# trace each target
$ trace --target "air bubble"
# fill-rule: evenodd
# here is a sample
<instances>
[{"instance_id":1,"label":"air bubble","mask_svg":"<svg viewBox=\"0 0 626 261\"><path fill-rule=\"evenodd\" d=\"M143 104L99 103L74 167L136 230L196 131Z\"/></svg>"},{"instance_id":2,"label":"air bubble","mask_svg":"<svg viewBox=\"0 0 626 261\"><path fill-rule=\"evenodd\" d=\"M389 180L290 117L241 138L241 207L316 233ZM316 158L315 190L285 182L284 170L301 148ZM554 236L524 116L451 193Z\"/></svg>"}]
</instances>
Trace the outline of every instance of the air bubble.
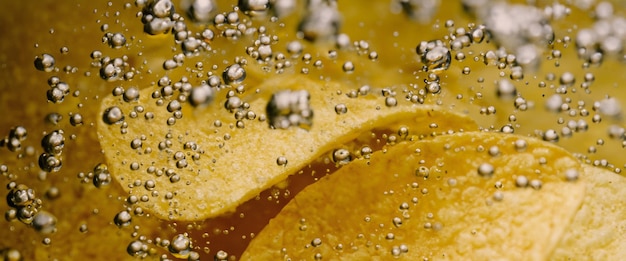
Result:
<instances>
[{"instance_id":1,"label":"air bubble","mask_svg":"<svg viewBox=\"0 0 626 261\"><path fill-rule=\"evenodd\" d=\"M338 114L343 114L347 113L348 109L346 105L342 103L341 104L337 104L335 107L335 112Z\"/></svg>"},{"instance_id":2,"label":"air bubble","mask_svg":"<svg viewBox=\"0 0 626 261\"><path fill-rule=\"evenodd\" d=\"M342 68L344 72L349 73L353 72L355 68L353 63L350 61L348 61L343 64Z\"/></svg>"},{"instance_id":3,"label":"air bubble","mask_svg":"<svg viewBox=\"0 0 626 261\"><path fill-rule=\"evenodd\" d=\"M55 216L50 213L46 211L39 211L34 217L32 222L31 224L36 231L43 234L48 234L52 233L56 231L56 226L57 220Z\"/></svg>"},{"instance_id":4,"label":"air bubble","mask_svg":"<svg viewBox=\"0 0 626 261\"><path fill-rule=\"evenodd\" d=\"M343 165L348 164L351 160L351 156L350 152L346 149L338 149L334 151L332 156L333 162L334 162L339 165Z\"/></svg>"},{"instance_id":5,"label":"air bubble","mask_svg":"<svg viewBox=\"0 0 626 261\"><path fill-rule=\"evenodd\" d=\"M484 163L478 166L478 174L485 177L489 177L493 175L495 168L494 170L494 166L488 163Z\"/></svg>"}]
</instances>

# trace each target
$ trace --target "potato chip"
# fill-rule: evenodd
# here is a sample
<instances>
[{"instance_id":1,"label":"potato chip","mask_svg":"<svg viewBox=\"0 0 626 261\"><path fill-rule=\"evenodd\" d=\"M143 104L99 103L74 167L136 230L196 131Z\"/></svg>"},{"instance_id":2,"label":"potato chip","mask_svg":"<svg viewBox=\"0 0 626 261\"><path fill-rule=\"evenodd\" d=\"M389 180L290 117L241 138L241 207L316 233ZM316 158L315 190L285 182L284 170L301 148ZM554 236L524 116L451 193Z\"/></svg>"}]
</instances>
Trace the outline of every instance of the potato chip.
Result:
<instances>
[{"instance_id":1,"label":"potato chip","mask_svg":"<svg viewBox=\"0 0 626 261\"><path fill-rule=\"evenodd\" d=\"M348 87L334 82L315 81L299 76L276 76L255 87L259 91L242 97L241 107L233 109L235 116L220 104L230 105L226 98L206 108L194 108L170 98L152 99L153 90L145 89L140 92L138 101L125 102L123 98L112 96L104 99L101 108L103 115L98 125L98 133L111 173L129 193L148 199L137 203L161 218L179 220L200 220L234 210L236 206L284 179L316 158L340 145L348 142L373 129L387 129L395 131L402 125L406 132L399 139L418 139L435 134L477 129L475 123L468 117L444 110L438 106L417 105L400 100L396 106L386 106L386 98L373 94L351 98L344 94ZM271 129L265 114L265 109L272 94L281 90L307 90L310 95L310 105L314 113L313 125L308 129L293 126L283 129ZM337 112L337 104L347 108L347 113Z\"/></svg>"},{"instance_id":2,"label":"potato chip","mask_svg":"<svg viewBox=\"0 0 626 261\"><path fill-rule=\"evenodd\" d=\"M358 160L302 190L253 240L243 255L241 260L384 260L400 257L410 260L544 260L552 251L583 200L585 189L583 182L566 182L566 173L574 173L583 171L579 161L563 149L534 139L502 134L467 132L399 144L384 153L380 151L372 155L371 160Z\"/></svg>"},{"instance_id":3,"label":"potato chip","mask_svg":"<svg viewBox=\"0 0 626 261\"><path fill-rule=\"evenodd\" d=\"M624 177L603 169L585 165L582 177L587 187L587 193L582 205L574 217L572 225L567 229L562 239L551 258L553 260L619 260L626 255L626 212L626 181Z\"/></svg>"}]
</instances>

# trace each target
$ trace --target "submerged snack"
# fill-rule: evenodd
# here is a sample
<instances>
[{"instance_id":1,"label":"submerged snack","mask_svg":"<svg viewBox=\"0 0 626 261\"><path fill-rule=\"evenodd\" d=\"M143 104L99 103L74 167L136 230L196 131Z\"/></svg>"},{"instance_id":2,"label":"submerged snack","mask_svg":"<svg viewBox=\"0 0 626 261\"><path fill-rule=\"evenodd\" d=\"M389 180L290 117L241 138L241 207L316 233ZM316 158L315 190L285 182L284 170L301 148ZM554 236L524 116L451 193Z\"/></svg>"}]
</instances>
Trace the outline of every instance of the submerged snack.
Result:
<instances>
[{"instance_id":1,"label":"submerged snack","mask_svg":"<svg viewBox=\"0 0 626 261\"><path fill-rule=\"evenodd\" d=\"M390 259L401 256L407 260L501 260L545 260L556 246L582 201L585 191L584 183L571 178L583 170L578 160L561 148L533 139L512 135L470 132L437 137L427 140L399 144L387 151L374 153L369 160L356 161L308 187L295 197L281 212L251 243L241 260L312 260L320 258L334 260Z\"/></svg>"},{"instance_id":2,"label":"submerged snack","mask_svg":"<svg viewBox=\"0 0 626 261\"><path fill-rule=\"evenodd\" d=\"M568 228L551 258L553 260L620 260L626 253L626 219L626 204L625 195L626 181L624 177L600 168L585 165L581 176L587 187L587 192L582 205L573 220L572 225Z\"/></svg>"},{"instance_id":3,"label":"submerged snack","mask_svg":"<svg viewBox=\"0 0 626 261\"><path fill-rule=\"evenodd\" d=\"M341 144L345 144L374 129L390 130L396 132L402 127L403 133L399 139L418 139L436 134L478 129L475 123L468 117L444 110L436 106L399 103L392 106L385 106L387 98L372 94L351 98L340 92L347 90L347 86L333 82L325 83L298 76L276 76L256 86L258 92L241 99L235 96L225 98L224 105L242 118L235 121L230 112L215 104L204 108L193 108L173 98L159 97L153 99L150 90L142 90L137 101L127 102L121 97L111 96L103 100L101 110L103 114L98 124L98 132L111 175L132 195L145 196L150 200L137 202L145 209L162 218L178 220L200 220L227 212L266 189L282 181L288 176ZM307 91L310 96L309 106L315 115L310 124L303 127L286 125L277 129L268 118L274 116L264 114L273 93L286 90Z\"/></svg>"}]
</instances>

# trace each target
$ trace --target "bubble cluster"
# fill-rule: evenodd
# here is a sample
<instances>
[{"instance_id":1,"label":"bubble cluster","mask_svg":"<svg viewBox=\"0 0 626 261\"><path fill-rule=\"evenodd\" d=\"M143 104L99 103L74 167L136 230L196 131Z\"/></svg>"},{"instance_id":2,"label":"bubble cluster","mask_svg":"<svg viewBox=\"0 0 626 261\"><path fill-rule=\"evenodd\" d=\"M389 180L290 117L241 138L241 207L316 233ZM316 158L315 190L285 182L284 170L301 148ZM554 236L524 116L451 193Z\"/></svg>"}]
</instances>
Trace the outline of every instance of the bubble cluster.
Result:
<instances>
[{"instance_id":1,"label":"bubble cluster","mask_svg":"<svg viewBox=\"0 0 626 261\"><path fill-rule=\"evenodd\" d=\"M46 53L36 57L34 63L36 69L42 71L49 72L53 72L56 61L54 57L51 55Z\"/></svg>"},{"instance_id":2,"label":"bubble cluster","mask_svg":"<svg viewBox=\"0 0 626 261\"><path fill-rule=\"evenodd\" d=\"M0 140L0 146L6 146L9 150L14 152L22 149L22 143L26 140L28 132L27 131L25 127L21 126L16 126L10 129L8 136L7 136L3 139Z\"/></svg>"},{"instance_id":3,"label":"bubble cluster","mask_svg":"<svg viewBox=\"0 0 626 261\"><path fill-rule=\"evenodd\" d=\"M59 78L57 77L51 77L48 82L50 87L47 92L47 98L49 102L58 103L59 103L63 102L66 96L70 94L70 89L68 84L64 82L61 82Z\"/></svg>"},{"instance_id":4,"label":"bubble cluster","mask_svg":"<svg viewBox=\"0 0 626 261\"><path fill-rule=\"evenodd\" d=\"M295 126L307 129L312 126L313 115L313 111L309 104L310 96L308 92L304 90L296 91L291 91L288 90L284 91L280 91L273 94L266 108L269 121L270 127L278 129L285 129L291 126Z\"/></svg>"},{"instance_id":5,"label":"bubble cluster","mask_svg":"<svg viewBox=\"0 0 626 261\"><path fill-rule=\"evenodd\" d=\"M246 77L246 72L244 68L239 64L233 64L225 69L222 75L223 79L226 84L237 84L242 82Z\"/></svg>"},{"instance_id":6,"label":"bubble cluster","mask_svg":"<svg viewBox=\"0 0 626 261\"><path fill-rule=\"evenodd\" d=\"M194 22L201 23L207 23L213 20L218 11L217 4L216 0L186 0L181 3L182 8Z\"/></svg>"},{"instance_id":7,"label":"bubble cluster","mask_svg":"<svg viewBox=\"0 0 626 261\"><path fill-rule=\"evenodd\" d=\"M10 221L16 219L27 225L31 225L36 216L40 211L42 207L42 200L36 196L34 190L23 184L17 184L13 182L9 184L9 191L7 195L7 202L10 208L4 216ZM47 229L40 228L42 229L36 228L38 231L48 233L53 232L56 220L51 224L49 225L43 224ZM55 218L46 212L42 217L39 218L40 222L45 217L51 217L52 220Z\"/></svg>"},{"instance_id":8,"label":"bubble cluster","mask_svg":"<svg viewBox=\"0 0 626 261\"><path fill-rule=\"evenodd\" d=\"M144 25L144 32L153 35L163 34L167 33L171 30L174 25L174 16L175 12L174 5L170 0L153 0L143 8L142 13L142 21Z\"/></svg>"},{"instance_id":9,"label":"bubble cluster","mask_svg":"<svg viewBox=\"0 0 626 261\"><path fill-rule=\"evenodd\" d=\"M436 72L448 69L450 65L451 61L451 54L449 49L445 46L443 42L439 40L433 41L423 41L416 47L416 51L421 60L424 65L423 71L429 71Z\"/></svg>"},{"instance_id":10,"label":"bubble cluster","mask_svg":"<svg viewBox=\"0 0 626 261\"><path fill-rule=\"evenodd\" d=\"M341 16L337 8L337 0L312 0L307 3L307 10L299 25L299 30L303 35L305 39L312 41L324 41L333 40L338 35L341 24L340 22Z\"/></svg>"}]
</instances>

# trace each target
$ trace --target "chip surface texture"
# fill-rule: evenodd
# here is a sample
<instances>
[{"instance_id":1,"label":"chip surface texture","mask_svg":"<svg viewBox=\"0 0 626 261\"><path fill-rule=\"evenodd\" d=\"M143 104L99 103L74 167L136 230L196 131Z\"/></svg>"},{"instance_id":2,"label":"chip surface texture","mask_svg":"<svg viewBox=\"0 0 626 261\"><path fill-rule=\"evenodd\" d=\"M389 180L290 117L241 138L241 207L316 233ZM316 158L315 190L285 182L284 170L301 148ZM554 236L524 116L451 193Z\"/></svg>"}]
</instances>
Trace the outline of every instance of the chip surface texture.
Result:
<instances>
[{"instance_id":1,"label":"chip surface texture","mask_svg":"<svg viewBox=\"0 0 626 261\"><path fill-rule=\"evenodd\" d=\"M242 260L312 260L319 258L337 260L389 260L396 258L409 260L545 260L555 247L581 203L585 192L584 183L566 181L564 173L569 170L583 170L578 160L560 148L537 140L511 135L468 132L441 136L432 139L399 144L383 152L373 153L370 161L364 160L355 161L300 192L262 232L257 235L242 257ZM478 174L480 165L489 162L494 168L492 176ZM519 176L531 180L524 186L515 184ZM520 140L526 145L523 150L519 148Z\"/></svg>"}]
</instances>

